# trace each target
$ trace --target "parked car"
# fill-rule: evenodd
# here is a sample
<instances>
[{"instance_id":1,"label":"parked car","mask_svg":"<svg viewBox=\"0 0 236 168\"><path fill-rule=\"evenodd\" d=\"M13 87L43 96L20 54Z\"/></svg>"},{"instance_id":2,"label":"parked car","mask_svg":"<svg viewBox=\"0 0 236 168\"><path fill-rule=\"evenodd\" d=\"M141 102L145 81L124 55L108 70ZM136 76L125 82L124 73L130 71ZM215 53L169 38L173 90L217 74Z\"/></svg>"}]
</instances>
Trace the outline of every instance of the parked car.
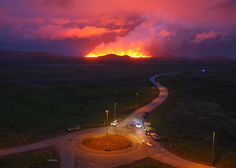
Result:
<instances>
[{"instance_id":1,"label":"parked car","mask_svg":"<svg viewBox=\"0 0 236 168\"><path fill-rule=\"evenodd\" d=\"M71 132L80 130L80 127L78 126L74 127L70 127L68 130L68 132Z\"/></svg>"},{"instance_id":2,"label":"parked car","mask_svg":"<svg viewBox=\"0 0 236 168\"><path fill-rule=\"evenodd\" d=\"M148 146L154 146L152 143L146 140L142 140L143 143Z\"/></svg>"},{"instance_id":3,"label":"parked car","mask_svg":"<svg viewBox=\"0 0 236 168\"><path fill-rule=\"evenodd\" d=\"M150 113L146 112L143 112L143 115L148 115Z\"/></svg>"},{"instance_id":4,"label":"parked car","mask_svg":"<svg viewBox=\"0 0 236 168\"><path fill-rule=\"evenodd\" d=\"M131 121L130 126L132 126L136 125L135 122Z\"/></svg>"},{"instance_id":5,"label":"parked car","mask_svg":"<svg viewBox=\"0 0 236 168\"><path fill-rule=\"evenodd\" d=\"M116 120L112 122L111 125L114 126L118 124L118 121Z\"/></svg>"},{"instance_id":6,"label":"parked car","mask_svg":"<svg viewBox=\"0 0 236 168\"><path fill-rule=\"evenodd\" d=\"M152 133L156 133L152 130L146 130L146 135L150 135Z\"/></svg>"},{"instance_id":7,"label":"parked car","mask_svg":"<svg viewBox=\"0 0 236 168\"><path fill-rule=\"evenodd\" d=\"M151 136L152 139L157 141L158 140L159 141L160 140L160 136L157 134L156 133L152 133Z\"/></svg>"},{"instance_id":8,"label":"parked car","mask_svg":"<svg viewBox=\"0 0 236 168\"><path fill-rule=\"evenodd\" d=\"M137 128L141 128L141 123L140 122L136 122L135 124Z\"/></svg>"},{"instance_id":9,"label":"parked car","mask_svg":"<svg viewBox=\"0 0 236 168\"><path fill-rule=\"evenodd\" d=\"M150 132L149 134L150 136L155 135L157 134L154 132Z\"/></svg>"}]
</instances>

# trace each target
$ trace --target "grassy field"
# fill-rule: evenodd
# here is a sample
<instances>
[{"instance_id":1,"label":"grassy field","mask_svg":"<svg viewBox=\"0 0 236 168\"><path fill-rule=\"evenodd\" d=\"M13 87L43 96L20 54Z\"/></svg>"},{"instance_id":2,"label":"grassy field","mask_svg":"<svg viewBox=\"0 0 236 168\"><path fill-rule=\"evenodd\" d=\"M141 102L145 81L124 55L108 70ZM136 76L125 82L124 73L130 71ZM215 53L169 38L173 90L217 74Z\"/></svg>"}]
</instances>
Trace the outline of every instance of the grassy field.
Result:
<instances>
[{"instance_id":1,"label":"grassy field","mask_svg":"<svg viewBox=\"0 0 236 168\"><path fill-rule=\"evenodd\" d=\"M3 142L9 143L7 134L13 136L20 136L19 142L15 140L11 144L19 145L24 137L29 142L43 138L51 133L56 134L64 131L69 127L73 125L79 125L83 128L84 127L103 126L106 118L105 110L109 108L112 112L109 116L109 123L115 118L113 117L114 101L117 105L117 117L119 118L123 117L122 112L135 110L135 102L136 100L135 95L136 91L139 91L140 106L148 102L149 94L151 95L151 90L146 86L137 86L130 88L127 86L120 87L103 85L101 84L86 85L74 84L65 84L62 86L50 86L51 88L42 86L22 88L24 87L16 88L8 88L8 95L3 96L1 103L1 120L2 124L0 129L2 134L1 137L1 147L7 146Z\"/></svg>"},{"instance_id":2,"label":"grassy field","mask_svg":"<svg viewBox=\"0 0 236 168\"><path fill-rule=\"evenodd\" d=\"M165 164L151 158L145 158L140 160L139 160L129 164L115 167L116 168L175 168L175 167Z\"/></svg>"},{"instance_id":3,"label":"grassy field","mask_svg":"<svg viewBox=\"0 0 236 168\"><path fill-rule=\"evenodd\" d=\"M152 89L147 76L143 77L133 70L129 72L119 69L123 66L111 65L107 67L110 71L103 68L107 65L101 66L100 64L94 65L73 65L57 66L53 64L32 66L33 65L17 66L4 68L0 69L2 73L0 101L1 110L0 113L0 148L4 148L33 142L44 139L49 136L57 135L66 131L69 126L78 125L82 127L88 127L103 126L106 119L105 109L112 111L109 115L109 122L113 122L114 103L116 102L117 118L123 118L129 112L135 111L136 99L136 92L139 92L139 107L151 101L152 97ZM158 90L155 90L155 95L158 95ZM132 81L136 81L134 86Z\"/></svg>"},{"instance_id":4,"label":"grassy field","mask_svg":"<svg viewBox=\"0 0 236 168\"><path fill-rule=\"evenodd\" d=\"M42 149L36 151L24 153L13 155L8 156L4 157L0 157L0 168L42 168L60 168L60 159L56 150L54 147L50 147ZM48 159L56 159L59 161L57 162L49 162Z\"/></svg>"},{"instance_id":5,"label":"grassy field","mask_svg":"<svg viewBox=\"0 0 236 168\"><path fill-rule=\"evenodd\" d=\"M121 118L135 110L136 100L136 92L139 92L139 108L152 100L152 85L149 80L150 77L161 73L177 71L188 71L188 73L164 76L160 78L160 83L167 87L170 92L170 96L166 102L152 113L150 119L152 126L162 137L161 143L168 148L170 141L173 145L171 151L177 153L182 156L199 162L210 163L211 155L211 150L212 132L216 131L215 158L214 163L218 166L235 167L235 146L235 124L236 116L234 111L235 107L235 89L236 77L235 63L180 61L166 61L159 62L135 60L131 62L87 61L76 60L72 62L67 62L63 60L57 61L38 60L22 61L10 61L7 63L2 63L0 67L0 108L0 148L6 148L31 143L62 134L66 133L67 128L72 126L79 125L82 127L88 127L103 126L106 119L106 115L105 110L110 110L109 118L109 122L113 121L114 102L117 106L117 118ZM201 68L205 68L206 72L202 73ZM155 90L155 97L159 92Z\"/></svg>"},{"instance_id":6,"label":"grassy field","mask_svg":"<svg viewBox=\"0 0 236 168\"><path fill-rule=\"evenodd\" d=\"M235 133L236 127L236 119L235 110L236 106L235 102L236 96L236 85L235 66L214 67L216 66L210 67L208 66L205 73L200 72L191 72L183 74L170 75L161 77L160 80L163 85L167 87L170 92L170 97L162 106L153 111L153 112L148 120L152 123L152 128L156 130L161 135L162 139L161 143L168 149L177 154L188 159L208 164L211 164L212 140L213 132L216 132L214 159L214 165L221 167L236 167L236 137ZM172 143L172 147L170 149L170 143Z\"/></svg>"}]
</instances>

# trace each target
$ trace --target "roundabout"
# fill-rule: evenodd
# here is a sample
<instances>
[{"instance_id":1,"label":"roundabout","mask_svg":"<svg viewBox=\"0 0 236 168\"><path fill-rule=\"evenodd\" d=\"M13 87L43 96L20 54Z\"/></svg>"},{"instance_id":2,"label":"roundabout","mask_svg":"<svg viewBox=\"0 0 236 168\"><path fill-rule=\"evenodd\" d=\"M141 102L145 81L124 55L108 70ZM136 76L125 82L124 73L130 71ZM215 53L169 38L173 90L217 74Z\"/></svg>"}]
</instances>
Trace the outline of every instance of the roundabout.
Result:
<instances>
[{"instance_id":1,"label":"roundabout","mask_svg":"<svg viewBox=\"0 0 236 168\"><path fill-rule=\"evenodd\" d=\"M153 76L150 80L160 91L159 95L151 102L135 111L126 118L119 122L116 128L112 126L83 129L81 131L72 133L52 139L33 144L8 149L0 150L0 156L3 156L17 153L29 151L55 145L56 148L60 156L61 168L72 168L76 167L97 168L108 168L126 164L148 157L150 157L161 162L166 163L172 166L183 168L211 168L213 167L199 164L185 160L173 154L162 147L159 142L155 141L146 135L145 130L141 128L127 127L131 121L142 121L142 115L144 111L150 112L163 103L168 98L168 90L156 81L157 77L164 75L172 74L181 72L173 72L171 73L165 73ZM141 140L150 140L155 146L150 147L143 144ZM108 140L105 133L109 130ZM100 146L95 144L103 144ZM96 141L101 141L97 143ZM119 141L120 138L121 144Z\"/></svg>"},{"instance_id":2,"label":"roundabout","mask_svg":"<svg viewBox=\"0 0 236 168\"><path fill-rule=\"evenodd\" d=\"M107 136L106 134L100 134L92 136L85 138L82 142L82 144L88 148L95 150L104 151L115 151L125 149L131 147L133 143L132 142L129 138L122 135L111 135Z\"/></svg>"}]
</instances>

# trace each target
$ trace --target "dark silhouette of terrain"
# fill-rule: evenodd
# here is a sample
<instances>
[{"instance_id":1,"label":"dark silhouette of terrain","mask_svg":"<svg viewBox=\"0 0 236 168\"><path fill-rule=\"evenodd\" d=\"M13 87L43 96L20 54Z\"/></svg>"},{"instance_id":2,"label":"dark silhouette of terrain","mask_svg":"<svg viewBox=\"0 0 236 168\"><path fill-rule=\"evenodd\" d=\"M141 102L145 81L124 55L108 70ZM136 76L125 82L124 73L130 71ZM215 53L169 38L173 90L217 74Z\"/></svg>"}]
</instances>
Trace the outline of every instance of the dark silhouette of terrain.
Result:
<instances>
[{"instance_id":1,"label":"dark silhouette of terrain","mask_svg":"<svg viewBox=\"0 0 236 168\"><path fill-rule=\"evenodd\" d=\"M106 55L98 58L105 59L114 60L118 60L123 59L121 60L127 59L131 59L131 57L127 55L121 56L119 56L115 54L110 54Z\"/></svg>"},{"instance_id":2,"label":"dark silhouette of terrain","mask_svg":"<svg viewBox=\"0 0 236 168\"><path fill-rule=\"evenodd\" d=\"M3 60L11 59L24 58L40 57L49 57L47 56L54 57L63 57L63 55L56 54L47 52L34 52L18 51L14 51L4 50L0 50L0 59Z\"/></svg>"},{"instance_id":3,"label":"dark silhouette of terrain","mask_svg":"<svg viewBox=\"0 0 236 168\"><path fill-rule=\"evenodd\" d=\"M179 57L167 54L163 54L165 55L160 55L162 56L155 58L161 60L167 60L165 61L170 60L191 60L189 58L185 57Z\"/></svg>"},{"instance_id":4,"label":"dark silhouette of terrain","mask_svg":"<svg viewBox=\"0 0 236 168\"><path fill-rule=\"evenodd\" d=\"M95 58L91 58L93 59L77 56L65 56L63 55L46 52L32 52L18 51L0 50L0 62L11 63L12 60L17 60L17 63L25 62L30 63L52 63L50 62L57 63L66 63L87 62L87 61L94 62L101 62L99 61L106 62L128 62L132 61L139 62L162 61L221 61L226 62L231 60L229 58L217 55L213 55L203 56L199 58L191 59L186 57L172 56L174 55L165 54L158 57L135 59L134 59L127 55L121 56L119 56L115 54L109 54L101 57Z\"/></svg>"},{"instance_id":5,"label":"dark silhouette of terrain","mask_svg":"<svg viewBox=\"0 0 236 168\"><path fill-rule=\"evenodd\" d=\"M230 59L229 58L217 55L209 55L207 56L203 56L198 59L198 60L205 61L229 61Z\"/></svg>"}]
</instances>

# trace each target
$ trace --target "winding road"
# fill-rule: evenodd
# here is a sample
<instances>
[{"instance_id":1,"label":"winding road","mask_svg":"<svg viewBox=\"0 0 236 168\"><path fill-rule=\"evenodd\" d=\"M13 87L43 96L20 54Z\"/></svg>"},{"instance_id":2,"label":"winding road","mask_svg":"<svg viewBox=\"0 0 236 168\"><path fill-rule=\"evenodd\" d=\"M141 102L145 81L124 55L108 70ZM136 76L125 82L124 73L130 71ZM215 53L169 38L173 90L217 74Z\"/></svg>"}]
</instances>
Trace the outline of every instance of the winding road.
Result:
<instances>
[{"instance_id":1,"label":"winding road","mask_svg":"<svg viewBox=\"0 0 236 168\"><path fill-rule=\"evenodd\" d=\"M150 112L163 103L168 97L168 90L162 85L157 83L156 78L160 76L170 74L179 73L181 72L172 72L170 73L165 73L153 76L149 79L153 84L159 88L160 92L158 96L150 103L143 107L142 107L135 111L117 125L116 129L110 125L109 129L111 134L120 134L128 137L133 140L133 145L126 149L118 151L105 152L101 151L96 151L88 148L82 145L82 140L86 137L98 134L107 132L107 127L92 128L84 129L80 131L69 134L45 141L24 146L0 150L0 156L2 156L24 152L42 148L50 146L55 145L60 155L61 161L61 168L86 168L100 168L98 167L107 168L125 164L147 157L151 157L157 160L170 165L181 168L211 168L213 167L199 164L185 160L173 154L167 150L162 147L159 142L154 141L149 137L145 133L143 129L137 129L133 127L126 127L132 121L142 121L142 115L144 111ZM148 147L142 143L141 139L145 139L150 141L155 145L152 147Z\"/></svg>"}]
</instances>

